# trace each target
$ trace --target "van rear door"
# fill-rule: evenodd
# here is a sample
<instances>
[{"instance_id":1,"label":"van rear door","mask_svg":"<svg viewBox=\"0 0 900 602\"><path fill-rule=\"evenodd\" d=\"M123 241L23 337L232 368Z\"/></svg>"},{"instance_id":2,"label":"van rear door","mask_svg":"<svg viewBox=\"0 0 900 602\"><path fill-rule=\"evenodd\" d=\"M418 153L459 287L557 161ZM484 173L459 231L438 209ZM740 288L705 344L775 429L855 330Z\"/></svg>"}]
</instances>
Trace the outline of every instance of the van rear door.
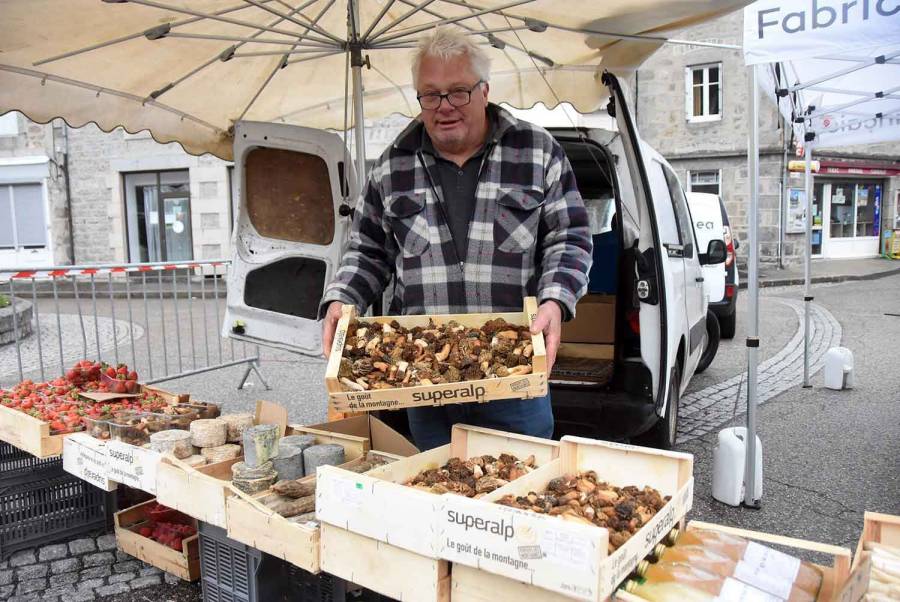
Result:
<instances>
[{"instance_id":1,"label":"van rear door","mask_svg":"<svg viewBox=\"0 0 900 602\"><path fill-rule=\"evenodd\" d=\"M623 146L631 179L640 221L638 250L645 260L638 261L636 290L641 305L639 313L641 358L651 373L654 387L653 398L660 416L665 414L671 366L670 336L667 315L669 301L666 296L668 272L661 264L665 254L662 250L658 230L653 198L648 178L649 164L642 151L642 144L622 86L618 79L608 71L603 76L603 83L609 88L618 130L622 138Z\"/></svg>"},{"instance_id":2,"label":"van rear door","mask_svg":"<svg viewBox=\"0 0 900 602\"><path fill-rule=\"evenodd\" d=\"M325 287L338 268L350 223L350 211L344 199L356 199L354 171L341 138L333 133L283 124L240 122L236 125L234 149L236 194L236 218L232 241L233 264L228 284L228 293L223 335L245 341L273 346L309 355L322 355L321 326L317 319L317 311Z\"/></svg>"}]
</instances>

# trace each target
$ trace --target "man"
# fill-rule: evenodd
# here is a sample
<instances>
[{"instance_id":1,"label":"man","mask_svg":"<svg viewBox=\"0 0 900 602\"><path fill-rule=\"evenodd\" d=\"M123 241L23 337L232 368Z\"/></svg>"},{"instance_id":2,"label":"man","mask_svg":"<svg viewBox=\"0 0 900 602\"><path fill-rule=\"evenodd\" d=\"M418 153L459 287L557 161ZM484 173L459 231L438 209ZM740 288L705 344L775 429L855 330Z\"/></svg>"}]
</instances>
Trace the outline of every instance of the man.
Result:
<instances>
[{"instance_id":1,"label":"man","mask_svg":"<svg viewBox=\"0 0 900 602\"><path fill-rule=\"evenodd\" d=\"M523 296L538 296L539 309L531 330L545 334L549 371L559 346L561 322L574 316L576 301L585 293L591 258L591 240L587 215L570 165L558 143L546 131L488 103L490 59L466 34L442 27L420 42L411 68L422 112L375 163L355 212L348 249L333 282L326 288L319 314L324 312L323 345L328 354L343 303L354 303L362 313L382 292L394 275L396 279L390 314L521 312ZM408 409L409 424L417 446L424 450L448 443L453 423L465 423L542 437L552 437L553 420L549 395L535 399L517 399Z\"/></svg>"}]
</instances>

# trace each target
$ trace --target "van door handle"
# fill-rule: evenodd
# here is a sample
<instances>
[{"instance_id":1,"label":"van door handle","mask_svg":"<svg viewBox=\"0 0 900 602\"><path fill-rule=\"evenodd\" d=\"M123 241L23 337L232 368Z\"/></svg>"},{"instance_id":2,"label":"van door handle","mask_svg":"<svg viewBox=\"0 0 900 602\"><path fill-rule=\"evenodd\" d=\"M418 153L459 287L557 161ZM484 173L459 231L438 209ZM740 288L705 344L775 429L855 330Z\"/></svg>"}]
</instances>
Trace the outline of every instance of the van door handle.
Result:
<instances>
[{"instance_id":1,"label":"van door handle","mask_svg":"<svg viewBox=\"0 0 900 602\"><path fill-rule=\"evenodd\" d=\"M695 278L695 282L701 283L704 282L704 277L700 276Z\"/></svg>"}]
</instances>

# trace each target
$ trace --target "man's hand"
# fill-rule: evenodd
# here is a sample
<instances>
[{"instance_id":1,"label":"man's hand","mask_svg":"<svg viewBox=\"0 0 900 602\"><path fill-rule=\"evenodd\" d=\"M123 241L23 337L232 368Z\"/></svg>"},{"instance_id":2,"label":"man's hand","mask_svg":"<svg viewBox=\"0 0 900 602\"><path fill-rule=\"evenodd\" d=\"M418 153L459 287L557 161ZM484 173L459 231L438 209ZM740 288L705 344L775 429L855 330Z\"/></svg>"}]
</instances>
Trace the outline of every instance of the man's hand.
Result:
<instances>
[{"instance_id":1,"label":"man's hand","mask_svg":"<svg viewBox=\"0 0 900 602\"><path fill-rule=\"evenodd\" d=\"M554 300L548 300L541 304L531 328L532 335L543 331L545 341L547 364L547 372L549 376L555 361L560 342L562 317L562 311L559 305Z\"/></svg>"},{"instance_id":2,"label":"man's hand","mask_svg":"<svg viewBox=\"0 0 900 602\"><path fill-rule=\"evenodd\" d=\"M330 354L337 325L341 317L343 308L343 302L335 301L330 303L323 321L323 331L322 335L323 343L323 353L326 359L330 356Z\"/></svg>"}]
</instances>

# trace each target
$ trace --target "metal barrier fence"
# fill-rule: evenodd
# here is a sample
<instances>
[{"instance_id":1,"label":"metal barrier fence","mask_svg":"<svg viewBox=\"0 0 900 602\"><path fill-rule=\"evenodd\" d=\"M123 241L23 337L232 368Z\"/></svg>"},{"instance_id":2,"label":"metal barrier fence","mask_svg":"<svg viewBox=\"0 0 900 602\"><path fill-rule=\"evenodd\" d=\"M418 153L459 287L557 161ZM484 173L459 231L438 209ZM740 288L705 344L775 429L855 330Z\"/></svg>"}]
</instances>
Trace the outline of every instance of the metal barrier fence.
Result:
<instances>
[{"instance_id":1,"label":"metal barrier fence","mask_svg":"<svg viewBox=\"0 0 900 602\"><path fill-rule=\"evenodd\" d=\"M224 311L225 291L230 261L226 260L0 269L0 294L9 297L16 366L20 382L30 373L44 381L63 374L76 360L87 359L115 364L128 363L149 384L246 363L246 370L237 388L243 388L252 371L267 390L270 389L259 368L259 347L221 337L220 332ZM5 346L0 346L0 385L13 374ZM32 335L27 335L27 302L32 304Z\"/></svg>"}]
</instances>

